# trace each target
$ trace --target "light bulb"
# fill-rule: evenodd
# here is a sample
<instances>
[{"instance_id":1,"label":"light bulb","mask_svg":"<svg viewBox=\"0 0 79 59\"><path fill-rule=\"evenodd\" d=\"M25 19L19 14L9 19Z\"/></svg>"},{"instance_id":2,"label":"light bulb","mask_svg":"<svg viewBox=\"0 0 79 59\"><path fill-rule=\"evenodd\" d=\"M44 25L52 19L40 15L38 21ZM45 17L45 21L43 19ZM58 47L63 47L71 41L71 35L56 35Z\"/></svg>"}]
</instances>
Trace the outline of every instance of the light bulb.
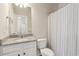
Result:
<instances>
[{"instance_id":1,"label":"light bulb","mask_svg":"<svg viewBox=\"0 0 79 59\"><path fill-rule=\"evenodd\" d=\"M19 5L22 9L23 5L22 4Z\"/></svg>"},{"instance_id":2,"label":"light bulb","mask_svg":"<svg viewBox=\"0 0 79 59\"><path fill-rule=\"evenodd\" d=\"M23 8L24 6L24 8L29 7L29 4L27 3L15 3L15 5L21 7L19 8Z\"/></svg>"},{"instance_id":3,"label":"light bulb","mask_svg":"<svg viewBox=\"0 0 79 59\"><path fill-rule=\"evenodd\" d=\"M15 3L16 6L19 6L19 3Z\"/></svg>"},{"instance_id":4,"label":"light bulb","mask_svg":"<svg viewBox=\"0 0 79 59\"><path fill-rule=\"evenodd\" d=\"M24 5L24 9L25 8L28 6Z\"/></svg>"}]
</instances>

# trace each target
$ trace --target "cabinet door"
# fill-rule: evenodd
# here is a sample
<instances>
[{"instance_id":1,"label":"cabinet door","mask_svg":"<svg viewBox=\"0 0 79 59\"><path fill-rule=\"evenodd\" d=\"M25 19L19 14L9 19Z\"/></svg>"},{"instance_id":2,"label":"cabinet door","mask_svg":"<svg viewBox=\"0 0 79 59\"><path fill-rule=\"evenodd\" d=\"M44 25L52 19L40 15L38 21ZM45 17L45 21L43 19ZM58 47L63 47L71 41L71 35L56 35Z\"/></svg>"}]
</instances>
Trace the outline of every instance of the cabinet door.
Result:
<instances>
[{"instance_id":1,"label":"cabinet door","mask_svg":"<svg viewBox=\"0 0 79 59\"><path fill-rule=\"evenodd\" d=\"M23 51L23 56L36 56L36 50L32 48L31 49L27 49Z\"/></svg>"},{"instance_id":2,"label":"cabinet door","mask_svg":"<svg viewBox=\"0 0 79 59\"><path fill-rule=\"evenodd\" d=\"M25 42L22 46L23 49L22 52L23 56L36 56L36 41L31 41L33 42L26 43Z\"/></svg>"},{"instance_id":3,"label":"cabinet door","mask_svg":"<svg viewBox=\"0 0 79 59\"><path fill-rule=\"evenodd\" d=\"M21 55L16 52L12 52L12 53L2 55L5 56L17 56Z\"/></svg>"},{"instance_id":4,"label":"cabinet door","mask_svg":"<svg viewBox=\"0 0 79 59\"><path fill-rule=\"evenodd\" d=\"M12 52L4 54L3 56L23 56L22 52L23 54L23 52L18 51L20 52L14 51L16 52Z\"/></svg>"}]
</instances>

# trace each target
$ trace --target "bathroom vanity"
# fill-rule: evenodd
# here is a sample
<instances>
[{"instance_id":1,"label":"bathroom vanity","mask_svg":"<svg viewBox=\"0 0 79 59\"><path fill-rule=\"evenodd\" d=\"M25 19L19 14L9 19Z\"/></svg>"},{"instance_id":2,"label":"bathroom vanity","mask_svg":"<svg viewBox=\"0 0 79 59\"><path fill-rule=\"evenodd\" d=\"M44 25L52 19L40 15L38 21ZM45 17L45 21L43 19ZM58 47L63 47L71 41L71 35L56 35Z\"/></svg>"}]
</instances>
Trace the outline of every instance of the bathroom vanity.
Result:
<instances>
[{"instance_id":1,"label":"bathroom vanity","mask_svg":"<svg viewBox=\"0 0 79 59\"><path fill-rule=\"evenodd\" d=\"M27 38L10 38L5 40L5 39L1 41L0 51L0 55L3 56L36 56L36 39L32 37L30 38L31 37Z\"/></svg>"},{"instance_id":2,"label":"bathroom vanity","mask_svg":"<svg viewBox=\"0 0 79 59\"><path fill-rule=\"evenodd\" d=\"M0 55L3 56L35 56L36 54L36 39L33 37L28 37L32 35L29 34L32 34L32 30L31 17L31 7L23 8L21 8L12 3L13 4L9 4L6 6L8 6L7 10L8 9L6 12L8 13L6 17L4 14L5 18L4 16L5 20L4 21L0 21L1 29L2 27L1 32L3 33L0 33L1 34L0 37ZM4 39L2 39L6 37L8 37L8 38ZM9 37L7 36L11 36L13 37ZM2 17L1 20L3 20Z\"/></svg>"}]
</instances>

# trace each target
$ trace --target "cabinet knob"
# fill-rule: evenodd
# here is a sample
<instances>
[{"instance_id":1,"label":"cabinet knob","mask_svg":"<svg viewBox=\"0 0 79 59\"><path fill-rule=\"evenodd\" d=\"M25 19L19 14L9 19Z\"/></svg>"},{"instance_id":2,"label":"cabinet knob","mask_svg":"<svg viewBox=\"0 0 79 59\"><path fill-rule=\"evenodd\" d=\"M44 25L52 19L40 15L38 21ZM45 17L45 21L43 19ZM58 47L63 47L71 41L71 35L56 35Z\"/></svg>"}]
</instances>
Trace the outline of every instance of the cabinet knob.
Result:
<instances>
[{"instance_id":1,"label":"cabinet knob","mask_svg":"<svg viewBox=\"0 0 79 59\"><path fill-rule=\"evenodd\" d=\"M17 55L20 56L20 54Z\"/></svg>"},{"instance_id":2,"label":"cabinet knob","mask_svg":"<svg viewBox=\"0 0 79 59\"><path fill-rule=\"evenodd\" d=\"M26 55L26 53L23 53L23 55Z\"/></svg>"}]
</instances>

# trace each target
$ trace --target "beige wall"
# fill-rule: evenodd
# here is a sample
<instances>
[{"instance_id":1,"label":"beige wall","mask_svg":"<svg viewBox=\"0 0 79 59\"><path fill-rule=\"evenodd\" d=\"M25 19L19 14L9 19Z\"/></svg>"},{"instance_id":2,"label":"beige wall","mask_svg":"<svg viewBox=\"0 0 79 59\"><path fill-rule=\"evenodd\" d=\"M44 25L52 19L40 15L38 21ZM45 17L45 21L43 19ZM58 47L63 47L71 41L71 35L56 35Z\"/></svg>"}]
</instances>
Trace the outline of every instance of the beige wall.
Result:
<instances>
[{"instance_id":1,"label":"beige wall","mask_svg":"<svg viewBox=\"0 0 79 59\"><path fill-rule=\"evenodd\" d=\"M40 7L32 6L32 31L33 35L37 37L38 38L48 37L47 36L47 31L48 25L47 27L48 24L48 20L47 22L48 18L47 19L48 16L47 12L45 8L41 8L41 5Z\"/></svg>"},{"instance_id":2,"label":"beige wall","mask_svg":"<svg viewBox=\"0 0 79 59\"><path fill-rule=\"evenodd\" d=\"M8 16L8 11L7 13L8 9L8 4L0 4L0 39L1 39L9 35L8 29L9 31L8 26L9 23L8 22L8 19L6 19L6 16Z\"/></svg>"}]
</instances>

